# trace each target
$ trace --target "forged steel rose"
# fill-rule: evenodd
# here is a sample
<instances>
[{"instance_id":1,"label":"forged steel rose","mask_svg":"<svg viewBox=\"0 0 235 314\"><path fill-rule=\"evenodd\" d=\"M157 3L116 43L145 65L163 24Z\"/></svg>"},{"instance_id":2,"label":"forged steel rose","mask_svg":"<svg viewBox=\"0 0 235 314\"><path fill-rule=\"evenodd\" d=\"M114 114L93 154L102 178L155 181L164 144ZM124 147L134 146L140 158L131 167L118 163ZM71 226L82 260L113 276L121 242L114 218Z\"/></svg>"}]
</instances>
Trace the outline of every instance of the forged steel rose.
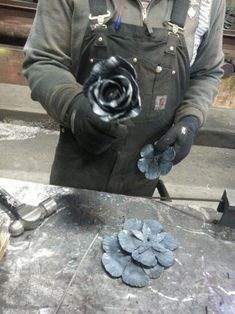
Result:
<instances>
[{"instance_id":1,"label":"forged steel rose","mask_svg":"<svg viewBox=\"0 0 235 314\"><path fill-rule=\"evenodd\" d=\"M148 285L150 279L155 279L159 278L164 269L173 265L174 261L174 255L172 251L177 248L176 239L168 233L164 232L162 225L158 222L154 220L146 219L142 221L137 219L128 219L122 228L124 229L117 234L103 238L103 248L105 252L102 257L102 262L105 269L112 277L117 278L121 277L123 282L130 286L141 287Z\"/></svg>"},{"instance_id":2,"label":"forged steel rose","mask_svg":"<svg viewBox=\"0 0 235 314\"><path fill-rule=\"evenodd\" d=\"M140 153L141 158L139 159L137 164L138 168L141 172L145 174L146 179L151 180L158 179L161 175L165 175L171 171L173 165L173 161L175 157L175 153L174 148L170 147L165 151L162 153L156 151L154 147L155 143L154 145L150 144L144 146Z\"/></svg>"},{"instance_id":3,"label":"forged steel rose","mask_svg":"<svg viewBox=\"0 0 235 314\"><path fill-rule=\"evenodd\" d=\"M113 56L105 60L101 61L94 65L89 76L84 85L84 95L87 96L92 107L93 112L99 116L102 121L112 121L117 120L121 121L129 118L133 118L139 115L141 108L141 101L139 93L139 89L136 81L137 75L133 66L124 59L118 56Z\"/></svg>"}]
</instances>

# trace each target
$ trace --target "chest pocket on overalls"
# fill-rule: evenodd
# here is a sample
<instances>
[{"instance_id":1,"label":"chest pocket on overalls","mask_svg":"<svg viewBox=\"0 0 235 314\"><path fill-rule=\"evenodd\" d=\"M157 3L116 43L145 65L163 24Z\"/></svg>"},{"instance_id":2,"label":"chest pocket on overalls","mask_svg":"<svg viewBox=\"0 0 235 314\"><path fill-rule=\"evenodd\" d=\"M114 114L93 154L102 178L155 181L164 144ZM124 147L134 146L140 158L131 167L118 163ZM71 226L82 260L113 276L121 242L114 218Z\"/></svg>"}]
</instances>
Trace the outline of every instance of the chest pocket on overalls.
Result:
<instances>
[{"instance_id":1,"label":"chest pocket on overalls","mask_svg":"<svg viewBox=\"0 0 235 314\"><path fill-rule=\"evenodd\" d=\"M164 47L164 54L161 59L159 63L155 66L155 78L153 86L152 101L152 113L153 117L155 112L159 114L163 109L165 111L165 115L170 115L170 113L174 114L174 110L178 107L188 86L189 80L190 67L190 63L188 53L184 39L181 35L175 35L168 32L167 35L167 39L166 43Z\"/></svg>"}]
</instances>

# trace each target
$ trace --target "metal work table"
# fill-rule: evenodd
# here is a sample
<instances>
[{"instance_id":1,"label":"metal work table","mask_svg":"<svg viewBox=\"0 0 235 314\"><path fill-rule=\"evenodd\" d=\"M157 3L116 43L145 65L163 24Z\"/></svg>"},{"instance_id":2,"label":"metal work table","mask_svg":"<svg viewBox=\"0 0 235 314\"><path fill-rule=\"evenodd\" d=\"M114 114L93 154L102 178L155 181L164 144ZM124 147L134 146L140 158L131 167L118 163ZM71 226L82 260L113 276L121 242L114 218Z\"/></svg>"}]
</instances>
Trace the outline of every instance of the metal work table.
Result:
<instances>
[{"instance_id":1,"label":"metal work table","mask_svg":"<svg viewBox=\"0 0 235 314\"><path fill-rule=\"evenodd\" d=\"M11 238L11 243L5 256L0 263L0 314L6 314L97 313L180 313L189 314L213 313L230 314L235 313L235 230L220 227L213 224L212 220L221 217L214 209L197 206L189 207L172 203L165 203L150 199L132 197L91 191L72 189L4 179L0 179L0 186L5 189L23 203L35 205L50 196L56 196L61 208L57 213L50 217L36 230L26 232L18 238ZM142 218L156 219L164 226L165 230L175 236L179 243L179 248L175 252L175 264L164 272L158 280L151 280L148 287L139 289L129 287L122 283L120 279L112 279L106 274L101 265L102 250L101 246L102 238L120 230L125 218Z\"/></svg>"}]
</instances>

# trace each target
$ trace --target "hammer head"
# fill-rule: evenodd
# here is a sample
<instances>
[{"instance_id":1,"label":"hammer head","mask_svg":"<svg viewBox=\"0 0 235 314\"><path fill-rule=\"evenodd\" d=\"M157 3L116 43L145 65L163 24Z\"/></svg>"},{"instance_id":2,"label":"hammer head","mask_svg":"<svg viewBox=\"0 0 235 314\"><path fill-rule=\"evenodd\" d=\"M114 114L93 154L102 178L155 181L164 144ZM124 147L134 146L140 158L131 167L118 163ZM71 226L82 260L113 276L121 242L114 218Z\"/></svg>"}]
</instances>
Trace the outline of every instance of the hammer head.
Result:
<instances>
[{"instance_id":1,"label":"hammer head","mask_svg":"<svg viewBox=\"0 0 235 314\"><path fill-rule=\"evenodd\" d=\"M21 235L24 231L25 230L32 230L38 227L42 222L45 218L56 212L57 208L57 204L53 198L48 198L42 202L37 206L33 206L25 204L20 205L18 209L19 219L16 220L10 225L9 230L12 236L17 236Z\"/></svg>"},{"instance_id":2,"label":"hammer head","mask_svg":"<svg viewBox=\"0 0 235 314\"><path fill-rule=\"evenodd\" d=\"M235 228L235 192L234 190L226 189L223 194L222 197L222 199L219 204L217 210L218 212L223 213L223 214L219 222L218 223L219 225L226 226L231 228Z\"/></svg>"}]
</instances>

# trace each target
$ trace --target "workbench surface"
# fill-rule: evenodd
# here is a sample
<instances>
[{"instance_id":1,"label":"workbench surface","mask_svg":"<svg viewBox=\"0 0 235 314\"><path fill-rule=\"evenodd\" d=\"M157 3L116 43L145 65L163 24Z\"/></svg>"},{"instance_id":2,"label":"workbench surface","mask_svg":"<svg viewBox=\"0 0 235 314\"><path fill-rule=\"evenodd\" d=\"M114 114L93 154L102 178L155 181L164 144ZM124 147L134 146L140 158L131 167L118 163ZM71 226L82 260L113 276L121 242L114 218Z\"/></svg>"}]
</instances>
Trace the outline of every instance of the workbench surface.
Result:
<instances>
[{"instance_id":1,"label":"workbench surface","mask_svg":"<svg viewBox=\"0 0 235 314\"><path fill-rule=\"evenodd\" d=\"M6 190L20 201L31 205L35 205L50 196L56 196L60 209L57 213L50 217L36 230L28 232L17 238L12 238L7 253L0 263L0 314L17 314L86 313L90 314L111 313L164 313L204 314L208 313L235 314L235 231L215 225L211 220L222 216L212 209L198 206L188 207L172 203L165 203L154 200L99 192L72 189L4 179L0 179L0 186ZM112 279L104 270L101 264L102 251L101 244L103 237L120 231L125 218L136 218L140 219L149 218L158 220L163 226L165 230L175 236L180 246L175 252L175 264L164 272L158 280L150 280L150 286L143 288L132 288L122 283L121 279Z\"/></svg>"}]
</instances>

